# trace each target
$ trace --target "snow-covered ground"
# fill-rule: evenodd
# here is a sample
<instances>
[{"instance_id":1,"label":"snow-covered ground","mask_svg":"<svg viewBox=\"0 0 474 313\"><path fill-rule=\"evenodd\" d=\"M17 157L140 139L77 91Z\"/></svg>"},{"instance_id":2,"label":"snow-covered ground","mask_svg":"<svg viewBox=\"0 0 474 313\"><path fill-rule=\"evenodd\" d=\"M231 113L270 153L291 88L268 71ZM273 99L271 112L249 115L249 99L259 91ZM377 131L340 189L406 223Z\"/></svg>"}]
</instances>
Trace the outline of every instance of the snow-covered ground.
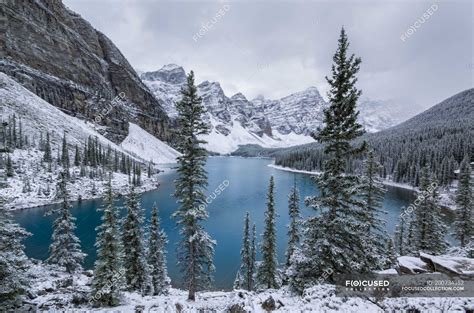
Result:
<instances>
[{"instance_id":1,"label":"snow-covered ground","mask_svg":"<svg viewBox=\"0 0 474 313\"><path fill-rule=\"evenodd\" d=\"M388 312L403 312L416 309L422 312L463 312L474 309L474 298L402 298L368 299L352 297L336 297L335 286L327 284L317 285L309 289L301 296L293 294L286 287L279 290L269 290L258 293L241 290L229 291L218 291L198 292L195 303L187 300L187 292L179 289L171 289L169 295L163 296L143 296L136 293L122 292L121 305L111 308L92 308L89 302L92 271L87 271L74 275L72 286L67 284L70 276L40 262L35 261L30 268L32 282L29 304L35 310L45 311L66 310L84 310L95 312L227 312L267 312L265 305L273 304L276 312Z\"/></svg>"},{"instance_id":2,"label":"snow-covered ground","mask_svg":"<svg viewBox=\"0 0 474 313\"><path fill-rule=\"evenodd\" d=\"M131 154L145 160L158 164L175 163L176 161L176 157L180 155L180 153L152 135L137 125L129 122L129 134L120 145L125 150Z\"/></svg>"}]
</instances>

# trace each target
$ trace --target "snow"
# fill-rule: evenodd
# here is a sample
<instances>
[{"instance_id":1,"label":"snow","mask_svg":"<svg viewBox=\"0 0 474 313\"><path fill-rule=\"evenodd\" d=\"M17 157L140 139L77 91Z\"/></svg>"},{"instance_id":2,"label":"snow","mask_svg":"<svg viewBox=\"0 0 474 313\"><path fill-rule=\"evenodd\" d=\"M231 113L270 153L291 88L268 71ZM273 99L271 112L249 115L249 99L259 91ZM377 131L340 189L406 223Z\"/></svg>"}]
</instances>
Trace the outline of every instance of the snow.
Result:
<instances>
[{"instance_id":1,"label":"snow","mask_svg":"<svg viewBox=\"0 0 474 313\"><path fill-rule=\"evenodd\" d=\"M270 167L274 168L278 170L286 171L290 172L307 174L312 175L318 175L322 173L317 171L313 171L299 170L290 168L277 165L273 163L271 164L269 164L268 167Z\"/></svg>"},{"instance_id":2,"label":"snow","mask_svg":"<svg viewBox=\"0 0 474 313\"><path fill-rule=\"evenodd\" d=\"M74 280L71 286L57 287L70 276L54 267L35 261L30 268L30 275L33 279L32 290L33 298L28 302L37 310L46 311L81 309L91 312L136 312L138 308L145 312L227 312L232 308L239 307L247 312L267 312L262 307L262 303L271 297L275 300L276 309L272 312L363 312L404 311L415 308L420 311L461 312L474 308L474 298L391 298L366 300L362 298L352 297L336 297L335 286L327 284L317 285L306 290L302 296L295 295L286 288L275 290L267 290L259 293L242 290L226 291L215 291L197 292L195 302L187 301L187 291L171 288L168 295L160 296L143 296L137 293L123 292L120 305L112 308L92 308L88 302L90 291L91 270L73 275ZM77 304L76 307L70 302L74 299Z\"/></svg>"},{"instance_id":3,"label":"snow","mask_svg":"<svg viewBox=\"0 0 474 313\"><path fill-rule=\"evenodd\" d=\"M201 136L200 138L208 142L203 146L209 151L221 154L230 154L239 148L239 146L251 144L258 145L265 148L275 148L286 147L308 143L314 141L311 137L300 134L290 133L286 135L277 132L273 132L274 138L270 137L265 134L261 137L251 132L240 124L241 123L233 119L232 126L227 126L231 132L227 136L219 132L215 126L219 125L219 122L211 114L210 119L212 130L210 134Z\"/></svg>"},{"instance_id":4,"label":"snow","mask_svg":"<svg viewBox=\"0 0 474 313\"><path fill-rule=\"evenodd\" d=\"M407 256L400 256L402 257L398 257L398 265L407 269L412 273L416 273L425 272L427 271L426 267L426 263L421 260L417 257Z\"/></svg>"},{"instance_id":5,"label":"snow","mask_svg":"<svg viewBox=\"0 0 474 313\"><path fill-rule=\"evenodd\" d=\"M156 164L176 163L176 159L180 154L180 153L152 135L134 123L129 123L129 134L120 145L124 150L145 160L151 161Z\"/></svg>"}]
</instances>

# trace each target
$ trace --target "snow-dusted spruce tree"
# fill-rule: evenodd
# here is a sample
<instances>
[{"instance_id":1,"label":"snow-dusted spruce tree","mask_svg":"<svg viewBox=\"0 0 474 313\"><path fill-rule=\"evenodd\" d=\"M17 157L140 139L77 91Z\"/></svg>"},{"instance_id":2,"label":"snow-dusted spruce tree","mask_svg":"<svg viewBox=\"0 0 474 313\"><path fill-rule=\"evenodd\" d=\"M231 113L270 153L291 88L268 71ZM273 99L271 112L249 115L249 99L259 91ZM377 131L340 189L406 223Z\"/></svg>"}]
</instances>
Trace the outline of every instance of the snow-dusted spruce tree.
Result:
<instances>
[{"instance_id":1,"label":"snow-dusted spruce tree","mask_svg":"<svg viewBox=\"0 0 474 313\"><path fill-rule=\"evenodd\" d=\"M147 275L146 252L145 254L143 232L142 228L144 219L142 209L140 205L138 196L133 185L132 185L126 198L125 205L127 212L122 227L123 264L125 271L125 278L128 290L133 291L144 292L146 288Z\"/></svg>"},{"instance_id":2,"label":"snow-dusted spruce tree","mask_svg":"<svg viewBox=\"0 0 474 313\"><path fill-rule=\"evenodd\" d=\"M150 269L151 282L153 289L153 295L162 295L167 294L170 286L170 279L168 276L166 262L166 253L165 246L167 242L167 237L163 230L160 229L160 221L156 204L154 204L151 215L150 231L148 253L148 262Z\"/></svg>"},{"instance_id":3,"label":"snow-dusted spruce tree","mask_svg":"<svg viewBox=\"0 0 474 313\"><path fill-rule=\"evenodd\" d=\"M183 99L175 105L178 112L177 122L180 127L178 134L178 150L183 154L177 158L178 165L177 169L178 177L175 181L176 188L174 196L178 199L179 209L172 215L176 218L180 231L181 239L178 245L177 252L178 265L182 271L184 284L188 290L188 299L194 301L196 291L207 287L211 284L214 267L213 261L215 241L211 239L201 224L207 218L205 189L207 185L207 174L204 168L207 157L206 150L199 145L206 143L197 137L209 133L208 125L202 119L204 111L202 100L198 95L194 80L194 74L192 70L187 77L187 84L181 91Z\"/></svg>"},{"instance_id":4,"label":"snow-dusted spruce tree","mask_svg":"<svg viewBox=\"0 0 474 313\"><path fill-rule=\"evenodd\" d=\"M306 203L314 209L320 211L320 215L309 218L305 223L303 233L302 255L298 259L293 273L300 277L294 277L290 280L300 285L294 288L300 291L305 287L312 285L325 273L366 272L370 270L370 265L367 258L364 240L363 221L360 214L362 203L357 197L359 181L358 177L346 171L348 158L359 154L366 150L366 143L356 148L350 143L364 133L363 127L356 121L359 113L356 109L356 104L361 92L354 86L357 81L356 74L359 70L361 60L353 55L348 56L349 41L343 28L338 43L338 48L333 58L332 77L326 78L330 86L328 96L330 104L328 108L324 110L324 127L318 133L312 134L314 138L325 145L324 152L327 157L322 175L315 178L320 191L320 195L306 198Z\"/></svg>"},{"instance_id":5,"label":"snow-dusted spruce tree","mask_svg":"<svg viewBox=\"0 0 474 313\"><path fill-rule=\"evenodd\" d=\"M460 242L460 247L465 247L474 235L474 218L473 214L474 200L473 193L472 170L470 164L470 159L468 155L466 155L463 160L460 166L459 179L455 200L457 205L456 218L454 225L455 232L454 235Z\"/></svg>"},{"instance_id":6,"label":"snow-dusted spruce tree","mask_svg":"<svg viewBox=\"0 0 474 313\"><path fill-rule=\"evenodd\" d=\"M81 265L85 256L85 255L81 250L80 239L73 233L76 228L75 219L70 212L71 206L69 202L69 196L67 186L66 174L62 171L58 177L57 196L62 202L58 208L53 210L48 211L48 214L54 214L57 216L53 224L52 242L49 247L49 256L47 260L48 263L57 265L64 268L67 273L72 273L83 268Z\"/></svg>"},{"instance_id":7,"label":"snow-dusted spruce tree","mask_svg":"<svg viewBox=\"0 0 474 313\"><path fill-rule=\"evenodd\" d=\"M381 207L386 190L379 175L381 166L374 156L374 152L370 150L364 163L364 168L359 189L359 194L362 199L361 217L364 227L364 233L365 237L363 242L365 246L367 262L371 269L381 269L386 262L387 255L386 246L388 237L385 231L385 223L381 216L387 213Z\"/></svg>"},{"instance_id":8,"label":"snow-dusted spruce tree","mask_svg":"<svg viewBox=\"0 0 474 313\"><path fill-rule=\"evenodd\" d=\"M51 163L52 161L52 153L51 149L50 136L49 132L46 132L46 141L44 145L44 150L43 161L47 163Z\"/></svg>"},{"instance_id":9,"label":"snow-dusted spruce tree","mask_svg":"<svg viewBox=\"0 0 474 313\"><path fill-rule=\"evenodd\" d=\"M411 243L412 251L416 253L420 251L436 255L445 252L448 245L445 239L447 228L443 221L443 216L439 202L439 196L437 191L436 184L430 173L430 169L429 165L422 168L420 176L420 203L414 212L413 218L410 222L410 227L413 227L414 235L414 239Z\"/></svg>"},{"instance_id":10,"label":"snow-dusted spruce tree","mask_svg":"<svg viewBox=\"0 0 474 313\"><path fill-rule=\"evenodd\" d=\"M291 263L291 258L295 250L299 245L300 239L300 235L299 224L301 220L299 204L300 199L298 190L296 186L296 180L288 198L289 206L289 211L290 223L288 227L288 243L286 253L286 268L290 267Z\"/></svg>"},{"instance_id":11,"label":"snow-dusted spruce tree","mask_svg":"<svg viewBox=\"0 0 474 313\"><path fill-rule=\"evenodd\" d=\"M254 265L249 269L251 270L249 274L252 278L252 291L255 287L256 271L257 266L256 264L257 244L256 224L254 222L252 229L252 235L250 251L250 264Z\"/></svg>"},{"instance_id":12,"label":"snow-dusted spruce tree","mask_svg":"<svg viewBox=\"0 0 474 313\"><path fill-rule=\"evenodd\" d=\"M262 238L261 251L262 257L262 261L257 271L257 281L260 288L278 288L279 286L277 279L277 266L276 243L276 234L275 221L276 217L274 199L274 179L271 175L267 196L267 208L265 214L265 219L264 232Z\"/></svg>"},{"instance_id":13,"label":"snow-dusted spruce tree","mask_svg":"<svg viewBox=\"0 0 474 313\"><path fill-rule=\"evenodd\" d=\"M392 268L397 262L397 258L394 243L392 238L388 238L386 245L386 258L385 256L384 261L383 268L385 269Z\"/></svg>"},{"instance_id":14,"label":"snow-dusted spruce tree","mask_svg":"<svg viewBox=\"0 0 474 313\"><path fill-rule=\"evenodd\" d=\"M242 246L240 253L241 257L241 264L234 283L234 288L239 289L243 288L250 291L253 289L254 281L253 273L255 272L255 263L252 257L251 235L250 224L250 217L247 211L244 222L244 226Z\"/></svg>"},{"instance_id":15,"label":"snow-dusted spruce tree","mask_svg":"<svg viewBox=\"0 0 474 313\"><path fill-rule=\"evenodd\" d=\"M403 215L400 215L399 222L396 226L395 229L394 236L394 240L395 250L398 255L401 256L405 255L405 245L406 241L405 237L406 233L406 224L405 219ZM402 212L405 211L405 207L402 207Z\"/></svg>"},{"instance_id":16,"label":"snow-dusted spruce tree","mask_svg":"<svg viewBox=\"0 0 474 313\"><path fill-rule=\"evenodd\" d=\"M65 173L67 178L69 178L69 173L70 163L68 147L66 135L65 131L63 135L63 136L61 152L61 164Z\"/></svg>"},{"instance_id":17,"label":"snow-dusted spruce tree","mask_svg":"<svg viewBox=\"0 0 474 313\"><path fill-rule=\"evenodd\" d=\"M27 274L29 263L24 251L24 246L22 240L31 235L17 224L12 221L11 216L8 210L4 208L4 200L0 198L0 311L14 310L14 308L21 297L26 292L29 285Z\"/></svg>"},{"instance_id":18,"label":"snow-dusted spruce tree","mask_svg":"<svg viewBox=\"0 0 474 313\"><path fill-rule=\"evenodd\" d=\"M114 206L114 197L112 189L111 178L109 177L104 198L104 204L101 209L103 212L101 225L97 227L98 232L95 245L97 248L97 258L95 262L94 274L92 282L92 287L91 302L97 305L104 306L114 306L119 304L120 289L123 276L120 266L120 247L117 210Z\"/></svg>"}]
</instances>

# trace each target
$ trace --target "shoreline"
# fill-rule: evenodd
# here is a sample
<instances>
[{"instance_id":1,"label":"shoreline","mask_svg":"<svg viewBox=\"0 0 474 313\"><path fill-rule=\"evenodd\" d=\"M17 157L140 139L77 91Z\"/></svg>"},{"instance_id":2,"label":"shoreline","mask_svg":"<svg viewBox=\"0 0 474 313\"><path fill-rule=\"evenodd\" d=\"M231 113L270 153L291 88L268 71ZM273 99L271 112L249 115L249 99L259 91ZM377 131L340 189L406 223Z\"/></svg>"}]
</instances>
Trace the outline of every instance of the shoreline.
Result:
<instances>
[{"instance_id":1,"label":"shoreline","mask_svg":"<svg viewBox=\"0 0 474 313\"><path fill-rule=\"evenodd\" d=\"M273 163L267 165L267 166L275 169L289 172L305 174L312 175L312 176L322 174L322 172L314 171L299 170L281 166L280 166ZM418 192L418 188L411 186L407 184L394 182L389 180L383 180L383 184L386 185L400 188L413 191Z\"/></svg>"},{"instance_id":2,"label":"shoreline","mask_svg":"<svg viewBox=\"0 0 474 313\"><path fill-rule=\"evenodd\" d=\"M62 200L56 199L42 199L34 203L33 203L11 207L5 206L6 210L10 212L16 212L31 209L41 208L49 206L58 204L62 202ZM148 183L138 187L136 190L139 195L152 191L157 190L160 186L160 182L157 178L157 180L153 182L148 181ZM70 199L69 203L72 204L84 201L97 200L103 198L103 193L95 195L89 194L81 195L81 200L77 197L74 199ZM114 194L118 196L124 196L127 192L127 188L117 188L113 189ZM162 174L166 174L173 169L169 167L164 168L160 169L159 168L160 172L156 174L158 176Z\"/></svg>"}]
</instances>

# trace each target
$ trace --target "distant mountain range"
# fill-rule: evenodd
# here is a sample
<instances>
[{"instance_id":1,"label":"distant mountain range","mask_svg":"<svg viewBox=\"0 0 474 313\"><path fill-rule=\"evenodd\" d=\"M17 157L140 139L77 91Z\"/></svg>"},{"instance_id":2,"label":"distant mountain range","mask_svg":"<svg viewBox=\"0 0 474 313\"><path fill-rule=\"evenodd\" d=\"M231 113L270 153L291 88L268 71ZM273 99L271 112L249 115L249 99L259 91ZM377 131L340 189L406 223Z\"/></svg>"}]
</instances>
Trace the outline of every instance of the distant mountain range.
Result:
<instances>
[{"instance_id":1,"label":"distant mountain range","mask_svg":"<svg viewBox=\"0 0 474 313\"><path fill-rule=\"evenodd\" d=\"M310 134L323 124L323 111L327 104L316 87L310 87L304 90L276 100L265 99L262 95L249 101L241 92L230 97L226 96L219 83L215 82L204 81L197 86L207 112L205 118L211 128L211 134L203 138L208 141L207 148L213 152L222 153L229 153L234 151L241 145L252 144L264 147L287 147L312 142ZM186 74L184 69L177 65L169 64L156 71L143 73L139 76L153 93L170 117L174 119L177 115L175 103L181 99L180 91L186 82ZM373 132L393 126L410 116L410 112L404 112L392 102L370 101L366 100L360 103L360 120L369 132Z\"/></svg>"}]
</instances>

